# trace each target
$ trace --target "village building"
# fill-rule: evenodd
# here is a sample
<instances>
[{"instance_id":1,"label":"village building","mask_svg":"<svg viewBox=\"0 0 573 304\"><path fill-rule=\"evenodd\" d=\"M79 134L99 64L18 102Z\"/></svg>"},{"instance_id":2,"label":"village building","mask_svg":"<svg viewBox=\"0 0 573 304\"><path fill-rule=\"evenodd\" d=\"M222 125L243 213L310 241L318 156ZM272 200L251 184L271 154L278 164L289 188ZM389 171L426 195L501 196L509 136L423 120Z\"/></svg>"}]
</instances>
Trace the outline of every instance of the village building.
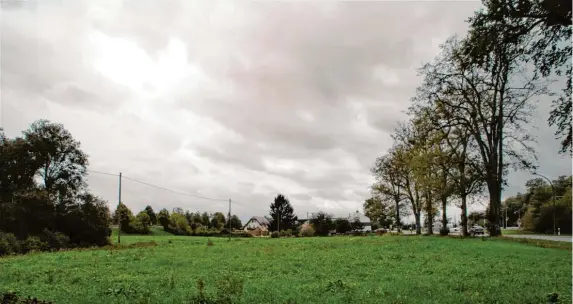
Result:
<instances>
[{"instance_id":1,"label":"village building","mask_svg":"<svg viewBox=\"0 0 573 304\"><path fill-rule=\"evenodd\" d=\"M257 216L253 216L243 227L243 230L249 233L254 236L266 236L269 234L270 222L266 217Z\"/></svg>"}]
</instances>

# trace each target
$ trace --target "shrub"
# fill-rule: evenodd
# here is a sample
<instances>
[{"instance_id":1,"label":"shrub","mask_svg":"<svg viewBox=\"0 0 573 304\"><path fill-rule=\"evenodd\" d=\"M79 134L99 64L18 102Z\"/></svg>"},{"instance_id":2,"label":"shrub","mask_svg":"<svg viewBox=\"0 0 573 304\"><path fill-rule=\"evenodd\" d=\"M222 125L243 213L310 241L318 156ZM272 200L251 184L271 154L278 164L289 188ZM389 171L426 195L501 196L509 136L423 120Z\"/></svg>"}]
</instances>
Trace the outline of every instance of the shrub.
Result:
<instances>
[{"instance_id":1,"label":"shrub","mask_svg":"<svg viewBox=\"0 0 573 304\"><path fill-rule=\"evenodd\" d=\"M49 247L47 242L43 241L38 237L34 236L28 236L28 238L22 242L22 250L23 252L42 251L47 250Z\"/></svg>"},{"instance_id":2,"label":"shrub","mask_svg":"<svg viewBox=\"0 0 573 304\"><path fill-rule=\"evenodd\" d=\"M49 230L45 229L44 229L42 238L41 239L48 244L49 248L56 249L62 249L70 247L70 238L66 235L62 233L58 232L53 232Z\"/></svg>"},{"instance_id":3,"label":"shrub","mask_svg":"<svg viewBox=\"0 0 573 304\"><path fill-rule=\"evenodd\" d=\"M288 229L286 230L284 230L280 231L280 236L283 237L291 237L292 235L292 230Z\"/></svg>"},{"instance_id":4,"label":"shrub","mask_svg":"<svg viewBox=\"0 0 573 304\"><path fill-rule=\"evenodd\" d=\"M304 237L313 237L315 235L315 231L313 227L309 225L307 225L301 229L300 235Z\"/></svg>"},{"instance_id":5,"label":"shrub","mask_svg":"<svg viewBox=\"0 0 573 304\"><path fill-rule=\"evenodd\" d=\"M109 244L109 238L111 231L110 225L111 220L111 216L106 202L89 194L85 194L80 199L83 203L71 206L66 214L62 216L58 219L59 222L56 230L70 237L70 243L82 246L104 246Z\"/></svg>"},{"instance_id":6,"label":"shrub","mask_svg":"<svg viewBox=\"0 0 573 304\"><path fill-rule=\"evenodd\" d=\"M271 234L271 238L279 238L280 236L279 232L275 231L274 230Z\"/></svg>"},{"instance_id":7,"label":"shrub","mask_svg":"<svg viewBox=\"0 0 573 304\"><path fill-rule=\"evenodd\" d=\"M134 221L138 229L137 229L139 233L144 234L148 234L150 233L151 219L149 215L148 215L146 211L142 211L136 216Z\"/></svg>"},{"instance_id":8,"label":"shrub","mask_svg":"<svg viewBox=\"0 0 573 304\"><path fill-rule=\"evenodd\" d=\"M167 231L172 233L176 235L191 235L192 231L190 226L186 218L183 214L176 213L172 213L169 219L169 225L165 228L163 228Z\"/></svg>"},{"instance_id":9,"label":"shrub","mask_svg":"<svg viewBox=\"0 0 573 304\"><path fill-rule=\"evenodd\" d=\"M14 234L10 233L5 233L0 231L0 256L5 255L21 253L21 246L20 241L16 238Z\"/></svg>"}]
</instances>

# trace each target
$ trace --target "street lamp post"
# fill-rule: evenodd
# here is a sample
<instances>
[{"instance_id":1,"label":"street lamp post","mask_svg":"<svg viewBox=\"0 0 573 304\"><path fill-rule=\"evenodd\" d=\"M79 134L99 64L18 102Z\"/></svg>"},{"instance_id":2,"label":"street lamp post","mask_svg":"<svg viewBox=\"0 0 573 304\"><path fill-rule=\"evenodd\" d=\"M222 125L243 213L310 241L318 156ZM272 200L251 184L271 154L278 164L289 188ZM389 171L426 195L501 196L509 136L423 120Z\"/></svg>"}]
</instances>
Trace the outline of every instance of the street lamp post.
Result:
<instances>
[{"instance_id":1,"label":"street lamp post","mask_svg":"<svg viewBox=\"0 0 573 304\"><path fill-rule=\"evenodd\" d=\"M557 235L556 228L556 214L555 216L556 199L555 190L553 182L548 178L545 176L538 173L532 173L545 179L550 183L552 190L553 209L553 234L556 235Z\"/></svg>"}]
</instances>

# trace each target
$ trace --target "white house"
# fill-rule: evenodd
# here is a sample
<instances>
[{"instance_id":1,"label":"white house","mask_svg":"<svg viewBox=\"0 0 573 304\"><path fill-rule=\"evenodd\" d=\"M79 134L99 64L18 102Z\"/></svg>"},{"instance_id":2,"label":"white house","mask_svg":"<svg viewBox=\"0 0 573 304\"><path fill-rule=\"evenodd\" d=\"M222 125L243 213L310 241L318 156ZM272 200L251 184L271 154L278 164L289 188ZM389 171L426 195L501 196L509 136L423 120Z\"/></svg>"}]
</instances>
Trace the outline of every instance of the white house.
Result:
<instances>
[{"instance_id":1,"label":"white house","mask_svg":"<svg viewBox=\"0 0 573 304\"><path fill-rule=\"evenodd\" d=\"M244 225L243 230L253 230L259 228L262 230L268 230L270 223L268 219L264 217L258 216L254 216Z\"/></svg>"}]
</instances>

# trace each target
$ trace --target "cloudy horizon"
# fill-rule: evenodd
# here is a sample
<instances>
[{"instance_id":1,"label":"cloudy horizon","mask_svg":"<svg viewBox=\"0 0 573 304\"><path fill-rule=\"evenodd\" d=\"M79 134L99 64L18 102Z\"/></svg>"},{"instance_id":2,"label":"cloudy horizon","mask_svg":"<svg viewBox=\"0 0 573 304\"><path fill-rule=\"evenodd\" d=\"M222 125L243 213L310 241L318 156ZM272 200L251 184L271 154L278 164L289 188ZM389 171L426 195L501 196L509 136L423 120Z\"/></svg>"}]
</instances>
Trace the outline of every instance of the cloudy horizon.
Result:
<instances>
[{"instance_id":1,"label":"cloudy horizon","mask_svg":"<svg viewBox=\"0 0 573 304\"><path fill-rule=\"evenodd\" d=\"M360 210L373 181L369 168L392 144L390 135L398 122L407 118L404 113L420 81L416 69L437 56L440 44L453 34L464 35L467 29L465 21L480 5L479 1L288 2L172 1L109 1L28 1L2 2L1 85L1 125L9 137L19 136L33 121L44 118L64 125L81 144L83 151L89 155L89 170L117 174L162 187L199 196L223 199L216 202L172 193L123 179L122 199L134 212L150 204L155 209L180 207L192 211L227 212L229 197L233 202L233 212L243 219L268 214L269 204L279 192L288 197L299 217L319 209L339 216ZM550 102L540 102L530 130L538 139L539 172L551 178L571 174L571 157L558 154L559 144L547 122ZM87 178L92 192L110 202L111 210L115 209L118 197L117 177L93 173ZM529 172L513 172L504 198L523 190L525 181L533 177ZM453 207L448 211L459 217L459 211Z\"/></svg>"}]
</instances>

